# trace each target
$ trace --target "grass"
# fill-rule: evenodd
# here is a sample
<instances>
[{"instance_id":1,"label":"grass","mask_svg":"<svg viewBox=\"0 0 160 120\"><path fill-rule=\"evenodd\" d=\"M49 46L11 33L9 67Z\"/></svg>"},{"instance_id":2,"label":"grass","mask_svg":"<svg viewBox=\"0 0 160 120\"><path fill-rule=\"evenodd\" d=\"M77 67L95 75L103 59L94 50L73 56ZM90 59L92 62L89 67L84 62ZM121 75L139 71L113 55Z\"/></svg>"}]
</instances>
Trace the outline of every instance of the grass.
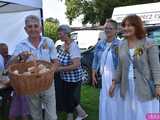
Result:
<instances>
[{"instance_id":1,"label":"grass","mask_svg":"<svg viewBox=\"0 0 160 120\"><path fill-rule=\"evenodd\" d=\"M99 98L99 90L88 85L83 85L81 89L81 104L88 114L89 115L87 119L85 120L98 120L98 112L99 114L98 110L99 100L98 102ZM64 113L59 113L58 116L58 120L66 120L66 114ZM8 120L3 118L2 117L0 114L0 120ZM3 112L1 110L0 110L0 112ZM0 113L1 115L2 113Z\"/></svg>"},{"instance_id":2,"label":"grass","mask_svg":"<svg viewBox=\"0 0 160 120\"><path fill-rule=\"evenodd\" d=\"M83 87L82 85L81 94L81 104L88 114L88 118L85 120L98 120L98 112L99 114L98 109L99 103L98 105L99 101L98 102L99 98L99 90L88 85L84 85ZM66 120L66 114L64 113L60 113L59 115L58 113L58 117L59 119L57 120Z\"/></svg>"}]
</instances>

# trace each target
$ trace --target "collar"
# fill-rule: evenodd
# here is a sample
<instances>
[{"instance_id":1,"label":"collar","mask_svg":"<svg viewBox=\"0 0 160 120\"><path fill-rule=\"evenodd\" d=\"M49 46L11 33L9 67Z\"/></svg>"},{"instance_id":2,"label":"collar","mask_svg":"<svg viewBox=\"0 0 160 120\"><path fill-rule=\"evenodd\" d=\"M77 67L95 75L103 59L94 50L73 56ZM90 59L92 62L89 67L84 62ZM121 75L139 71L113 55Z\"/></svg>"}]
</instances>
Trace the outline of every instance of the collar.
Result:
<instances>
[{"instance_id":1,"label":"collar","mask_svg":"<svg viewBox=\"0 0 160 120\"><path fill-rule=\"evenodd\" d=\"M38 49L34 47L32 43L29 39L28 37L27 39L26 39L21 43L24 44L25 44L31 48L36 49ZM46 40L42 37L40 37L40 42L38 46L39 49L43 44L45 41Z\"/></svg>"},{"instance_id":2,"label":"collar","mask_svg":"<svg viewBox=\"0 0 160 120\"><path fill-rule=\"evenodd\" d=\"M118 46L119 44L119 40L117 38L113 38L112 43L111 41L112 44L110 45L114 46ZM107 40L103 41L107 44Z\"/></svg>"},{"instance_id":3,"label":"collar","mask_svg":"<svg viewBox=\"0 0 160 120\"><path fill-rule=\"evenodd\" d=\"M141 46L141 48L145 46L145 39L146 38L137 40L137 42L135 48L140 48ZM124 47L125 45L127 49L129 49L128 46L128 40L127 39L123 40L124 42Z\"/></svg>"}]
</instances>

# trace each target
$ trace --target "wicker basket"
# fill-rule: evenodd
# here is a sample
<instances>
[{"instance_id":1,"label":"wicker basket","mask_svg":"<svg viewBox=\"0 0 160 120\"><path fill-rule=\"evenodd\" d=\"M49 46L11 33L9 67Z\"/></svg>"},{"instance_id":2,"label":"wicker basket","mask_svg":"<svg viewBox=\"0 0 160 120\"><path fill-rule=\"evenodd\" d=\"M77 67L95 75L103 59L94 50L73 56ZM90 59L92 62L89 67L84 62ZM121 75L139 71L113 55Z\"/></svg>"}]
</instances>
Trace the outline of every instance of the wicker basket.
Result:
<instances>
[{"instance_id":1,"label":"wicker basket","mask_svg":"<svg viewBox=\"0 0 160 120\"><path fill-rule=\"evenodd\" d=\"M8 71L9 69L9 74L11 85L15 90L17 94L22 95L32 95L48 89L52 84L54 76L53 71L53 65L51 63L44 61L39 60L35 62L38 66L38 64L42 64L46 66L46 67L50 69L50 70L46 72L41 74L37 73L32 74L30 75L16 74L12 71L18 70L21 74L22 73L28 70L26 69L28 68L35 65L35 63L34 61L26 62L19 63L10 65Z\"/></svg>"}]
</instances>

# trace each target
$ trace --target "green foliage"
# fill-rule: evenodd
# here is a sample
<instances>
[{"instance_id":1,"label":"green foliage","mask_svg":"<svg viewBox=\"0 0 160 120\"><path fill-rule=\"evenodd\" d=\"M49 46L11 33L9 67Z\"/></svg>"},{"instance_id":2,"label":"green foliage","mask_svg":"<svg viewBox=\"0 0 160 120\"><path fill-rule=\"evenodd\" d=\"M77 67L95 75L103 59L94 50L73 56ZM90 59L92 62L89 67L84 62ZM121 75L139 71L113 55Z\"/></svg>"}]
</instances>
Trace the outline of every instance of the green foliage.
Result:
<instances>
[{"instance_id":1,"label":"green foliage","mask_svg":"<svg viewBox=\"0 0 160 120\"><path fill-rule=\"evenodd\" d=\"M88 114L88 116L87 120L98 120L99 108L99 91L100 93L99 89L93 88L93 87L88 85L84 85L83 87L82 85L81 98L81 103L84 108Z\"/></svg>"},{"instance_id":2,"label":"green foliage","mask_svg":"<svg viewBox=\"0 0 160 120\"><path fill-rule=\"evenodd\" d=\"M58 30L57 32L59 25L59 21L57 19L51 18L47 18L44 23L44 36L46 36L52 39L53 41L54 39L54 43L57 39L58 41Z\"/></svg>"},{"instance_id":3,"label":"green foliage","mask_svg":"<svg viewBox=\"0 0 160 120\"><path fill-rule=\"evenodd\" d=\"M90 23L94 25L94 24L99 23L102 25L103 25L106 19L106 18L110 18L112 14L114 8L119 6L123 6L139 4L148 3L156 2L160 1L160 0L65 0L66 5L67 9L66 13L68 20L69 18L70 24L71 24L73 20L79 16L79 15L83 15L84 17L82 21L83 25L84 24Z\"/></svg>"},{"instance_id":4,"label":"green foliage","mask_svg":"<svg viewBox=\"0 0 160 120\"><path fill-rule=\"evenodd\" d=\"M100 19L96 16L98 16L98 10L95 6L95 3L91 1L84 1L83 4L82 8L82 12L84 16L82 23L83 24L87 24L88 23L92 24L96 24L96 22Z\"/></svg>"},{"instance_id":5,"label":"green foliage","mask_svg":"<svg viewBox=\"0 0 160 120\"><path fill-rule=\"evenodd\" d=\"M72 21L81 14L81 10L82 2L84 0L65 0L65 5L67 6L66 15L69 20L70 24L72 24Z\"/></svg>"}]
</instances>

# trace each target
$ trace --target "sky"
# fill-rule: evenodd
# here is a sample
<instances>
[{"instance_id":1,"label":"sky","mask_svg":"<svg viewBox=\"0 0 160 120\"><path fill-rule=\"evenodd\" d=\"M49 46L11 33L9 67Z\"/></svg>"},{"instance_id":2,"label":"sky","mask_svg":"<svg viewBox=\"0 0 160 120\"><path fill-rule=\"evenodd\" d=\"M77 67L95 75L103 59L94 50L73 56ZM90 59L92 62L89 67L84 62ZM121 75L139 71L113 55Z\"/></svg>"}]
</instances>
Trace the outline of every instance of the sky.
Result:
<instances>
[{"instance_id":1,"label":"sky","mask_svg":"<svg viewBox=\"0 0 160 120\"><path fill-rule=\"evenodd\" d=\"M62 2L59 0L43 0L43 13L44 19L45 19L49 17L57 18L60 22L60 24L69 24L69 23L65 15L66 8L64 2L65 0L62 1ZM81 21L82 20L78 19L74 21L72 26L81 26Z\"/></svg>"}]
</instances>

